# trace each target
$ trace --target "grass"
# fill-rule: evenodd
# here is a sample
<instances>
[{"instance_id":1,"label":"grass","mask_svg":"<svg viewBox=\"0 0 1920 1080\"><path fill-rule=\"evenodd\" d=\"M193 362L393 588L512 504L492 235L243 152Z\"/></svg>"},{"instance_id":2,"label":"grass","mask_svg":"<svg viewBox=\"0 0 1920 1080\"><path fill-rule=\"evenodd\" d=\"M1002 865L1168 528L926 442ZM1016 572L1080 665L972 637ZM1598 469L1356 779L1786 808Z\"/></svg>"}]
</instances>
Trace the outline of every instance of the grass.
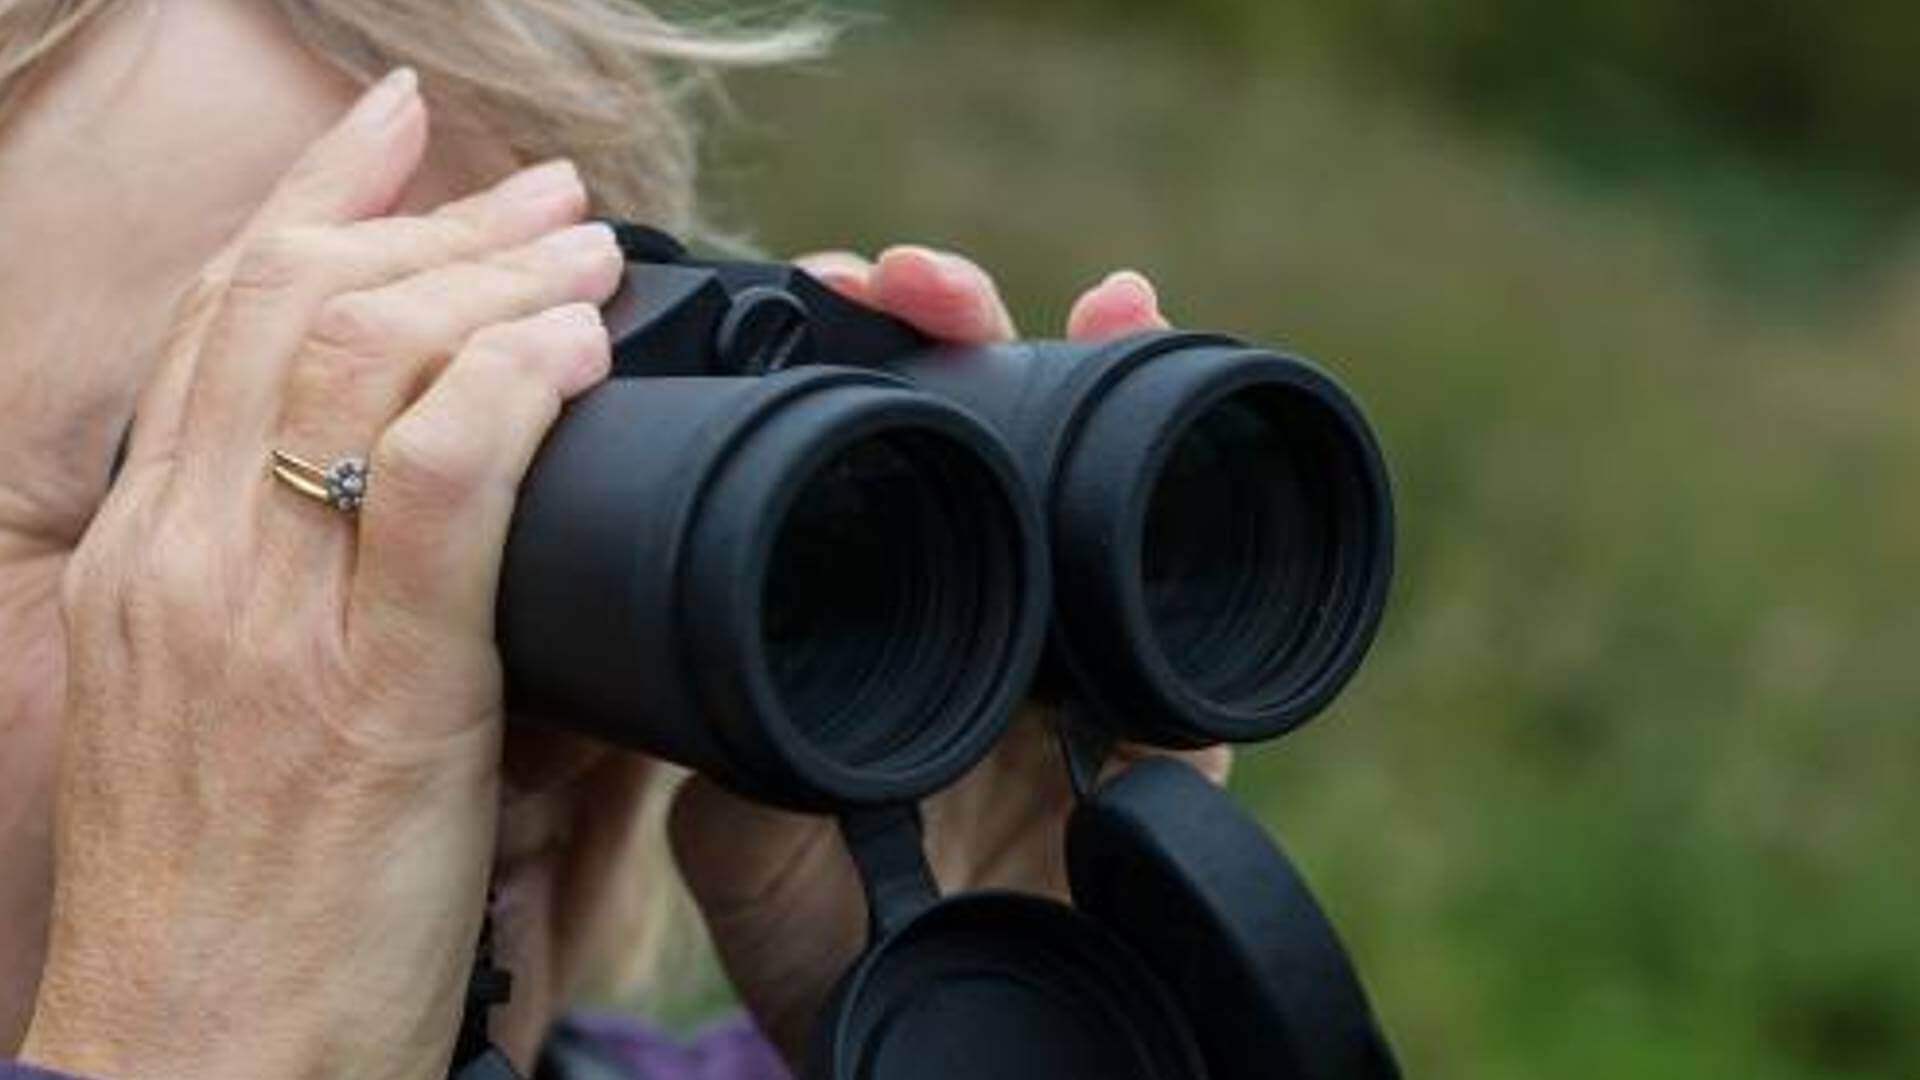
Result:
<instances>
[{"instance_id":1,"label":"grass","mask_svg":"<svg viewBox=\"0 0 1920 1080\"><path fill-rule=\"evenodd\" d=\"M1243 755L1236 789L1300 860L1347 934L1410 1075L1487 1077L1920 1076L1920 850L1911 833L1919 819L1920 511L1912 478L1920 458L1920 263L1897 237L1844 288L1743 290L1717 270L1684 201L1570 189L1525 151L1477 136L1413 105L1351 90L1325 70L1250 74L1141 40L1074 37L1003 21L958 18L865 34L825 68L746 83L741 108L754 124L718 157L717 184L767 247L781 251L919 240L964 248L996 270L1031 333L1056 329L1074 292L1120 264L1150 269L1179 322L1288 345L1324 361L1368 402L1396 468L1404 554L1393 610L1371 663L1342 703L1293 739ZM1755 219L1743 234L1790 249L1813 241L1794 219Z\"/></svg>"}]
</instances>

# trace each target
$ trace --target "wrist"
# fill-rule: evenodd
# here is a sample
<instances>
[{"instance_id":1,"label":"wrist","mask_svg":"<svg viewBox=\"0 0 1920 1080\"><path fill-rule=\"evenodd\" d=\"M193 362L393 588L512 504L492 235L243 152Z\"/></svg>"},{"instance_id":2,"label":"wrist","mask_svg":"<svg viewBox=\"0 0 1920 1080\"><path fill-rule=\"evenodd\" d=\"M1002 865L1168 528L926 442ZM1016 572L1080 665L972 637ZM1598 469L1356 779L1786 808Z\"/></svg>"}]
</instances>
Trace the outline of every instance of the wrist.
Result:
<instances>
[{"instance_id":1,"label":"wrist","mask_svg":"<svg viewBox=\"0 0 1920 1080\"><path fill-rule=\"evenodd\" d=\"M49 964L19 1053L21 1063L74 1076L95 1077L147 1076L173 1077L282 1076L296 1075L260 1051L258 1040L235 1031L226 1039L196 1037L195 1028L204 1029L204 1022L168 1025L163 1018L169 1010L158 998L140 1002L120 999L121 994L92 987ZM238 1049L245 1046L254 1061L231 1060Z\"/></svg>"},{"instance_id":2,"label":"wrist","mask_svg":"<svg viewBox=\"0 0 1920 1080\"><path fill-rule=\"evenodd\" d=\"M314 979L307 994L283 995L278 1007L262 1008L257 995L235 991L166 995L137 976L109 987L90 977L78 979L49 965L18 1055L20 1063L77 1077L145 1077L202 1080L317 1080L345 1075L415 1080L440 1080L445 1074L451 1047L451 1022L430 1025L449 1029L445 1040L423 1030L420 1038L353 1038L352 1031L375 1032L379 1025L349 1019L340 1002L329 1002L327 979Z\"/></svg>"}]
</instances>

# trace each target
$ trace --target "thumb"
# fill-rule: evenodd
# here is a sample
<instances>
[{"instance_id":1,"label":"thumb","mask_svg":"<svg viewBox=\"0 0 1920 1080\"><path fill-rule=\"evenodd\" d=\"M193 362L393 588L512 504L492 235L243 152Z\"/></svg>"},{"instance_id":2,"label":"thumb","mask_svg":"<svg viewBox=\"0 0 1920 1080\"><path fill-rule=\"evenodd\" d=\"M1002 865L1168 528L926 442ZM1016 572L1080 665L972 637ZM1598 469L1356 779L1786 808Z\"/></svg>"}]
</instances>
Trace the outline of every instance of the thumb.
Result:
<instances>
[{"instance_id":1,"label":"thumb","mask_svg":"<svg viewBox=\"0 0 1920 1080\"><path fill-rule=\"evenodd\" d=\"M801 1059L819 1007L834 982L861 949L866 933L865 910L859 883L832 819L794 814L755 805L698 776L688 781L677 795L669 821L669 835L677 861L733 985L764 1030L791 1060Z\"/></svg>"},{"instance_id":2,"label":"thumb","mask_svg":"<svg viewBox=\"0 0 1920 1080\"><path fill-rule=\"evenodd\" d=\"M1166 329L1170 324L1161 312L1157 291L1145 276L1135 271L1123 270L1110 275L1098 285L1081 296L1072 307L1068 322L1068 337L1074 341L1101 342L1148 330Z\"/></svg>"},{"instance_id":3,"label":"thumb","mask_svg":"<svg viewBox=\"0 0 1920 1080\"><path fill-rule=\"evenodd\" d=\"M702 777L691 777L677 794L669 818L669 837L677 864L696 900L711 918L787 901L837 872L852 880L851 864L839 845L837 828L831 818L782 811L751 802Z\"/></svg>"}]
</instances>

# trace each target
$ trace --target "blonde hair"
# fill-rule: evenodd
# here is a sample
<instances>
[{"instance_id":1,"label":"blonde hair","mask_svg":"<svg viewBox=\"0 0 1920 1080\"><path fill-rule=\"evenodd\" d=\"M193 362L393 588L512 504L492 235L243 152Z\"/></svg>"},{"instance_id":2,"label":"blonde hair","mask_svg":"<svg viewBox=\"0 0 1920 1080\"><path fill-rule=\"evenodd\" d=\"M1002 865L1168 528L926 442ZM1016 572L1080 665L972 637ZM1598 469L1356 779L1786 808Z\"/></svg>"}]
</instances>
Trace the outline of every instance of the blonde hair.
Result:
<instances>
[{"instance_id":1,"label":"blonde hair","mask_svg":"<svg viewBox=\"0 0 1920 1080\"><path fill-rule=\"evenodd\" d=\"M480 126L527 162L562 155L577 163L601 213L643 221L684 233L701 231L696 208L697 131L691 106L723 69L785 62L818 54L829 36L822 22L770 13L751 24L735 19L672 21L623 0L270 0L314 52L364 83L402 64L417 69L426 94L449 115ZM670 930L693 925L667 853L663 822L677 771L661 767L642 797L629 857L636 873L616 883L608 928L621 946L598 952L588 992L623 997L645 990L663 954L688 937ZM0 125L19 107L37 70L97 18L141 0L0 0Z\"/></svg>"},{"instance_id":2,"label":"blonde hair","mask_svg":"<svg viewBox=\"0 0 1920 1080\"><path fill-rule=\"evenodd\" d=\"M580 167L601 211L684 232L697 229L695 186L697 170L696 133L691 100L714 88L715 74L725 69L791 61L821 52L829 33L819 21L766 14L750 23L734 18L670 21L629 0L319 0L270 0L313 51L364 83L402 64L418 70L428 97L503 141L525 161L566 155ZM18 104L36 68L99 16L134 0L0 0L0 124Z\"/></svg>"}]
</instances>

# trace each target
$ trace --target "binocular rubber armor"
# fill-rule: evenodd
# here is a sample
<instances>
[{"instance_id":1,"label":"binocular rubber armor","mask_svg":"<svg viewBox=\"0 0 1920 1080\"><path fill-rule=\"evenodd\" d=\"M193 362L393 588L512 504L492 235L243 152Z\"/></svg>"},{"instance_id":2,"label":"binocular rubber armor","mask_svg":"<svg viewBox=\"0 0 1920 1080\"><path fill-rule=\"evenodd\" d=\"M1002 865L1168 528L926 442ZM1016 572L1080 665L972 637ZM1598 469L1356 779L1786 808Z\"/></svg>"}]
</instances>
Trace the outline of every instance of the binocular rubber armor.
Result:
<instances>
[{"instance_id":1,"label":"binocular rubber armor","mask_svg":"<svg viewBox=\"0 0 1920 1080\"><path fill-rule=\"evenodd\" d=\"M614 377L576 402L556 425L523 484L504 561L497 625L513 711L682 764L758 801L837 817L866 889L872 938L819 1017L804 1075L811 1080L1027 1077L1163 1080L1392 1077L1399 1074L1345 951L1305 884L1263 829L1192 768L1169 758L1136 763L1102 785L1102 765L1120 740L1176 749L1273 739L1311 718L1336 696L1363 659L1386 605L1394 538L1388 472L1359 406L1312 363L1213 334L1161 331L1104 344L945 345L845 299L789 264L696 260L663 233L620 225L627 279L604 311L615 354ZM1027 699L1047 703L1078 804L1063 840L1073 903L997 891L941 897L926 863L916 806L985 758Z\"/></svg>"}]
</instances>

